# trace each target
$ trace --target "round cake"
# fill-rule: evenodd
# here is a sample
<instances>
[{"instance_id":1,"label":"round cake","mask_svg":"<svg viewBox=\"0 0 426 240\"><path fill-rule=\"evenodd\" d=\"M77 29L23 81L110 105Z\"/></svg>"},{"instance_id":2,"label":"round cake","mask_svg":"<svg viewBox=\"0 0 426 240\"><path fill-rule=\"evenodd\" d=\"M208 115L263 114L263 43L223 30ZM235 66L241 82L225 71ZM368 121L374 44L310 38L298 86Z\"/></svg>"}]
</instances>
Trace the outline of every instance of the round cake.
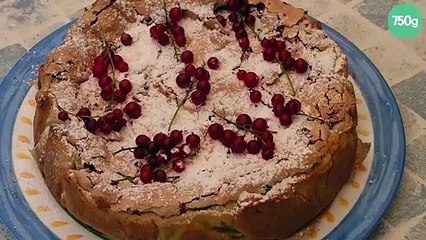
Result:
<instances>
[{"instance_id":1,"label":"round cake","mask_svg":"<svg viewBox=\"0 0 426 240\"><path fill-rule=\"evenodd\" d=\"M357 113L353 86L349 80L346 56L321 28L320 23L308 17L305 11L277 0L185 0L181 1L127 0L97 0L70 29L64 44L51 52L45 64L40 67L38 80L37 107L34 120L35 158L50 190L59 203L78 219L112 239L280 239L290 237L316 218L330 204L357 164L357 149L360 144L356 133Z\"/></svg>"}]
</instances>

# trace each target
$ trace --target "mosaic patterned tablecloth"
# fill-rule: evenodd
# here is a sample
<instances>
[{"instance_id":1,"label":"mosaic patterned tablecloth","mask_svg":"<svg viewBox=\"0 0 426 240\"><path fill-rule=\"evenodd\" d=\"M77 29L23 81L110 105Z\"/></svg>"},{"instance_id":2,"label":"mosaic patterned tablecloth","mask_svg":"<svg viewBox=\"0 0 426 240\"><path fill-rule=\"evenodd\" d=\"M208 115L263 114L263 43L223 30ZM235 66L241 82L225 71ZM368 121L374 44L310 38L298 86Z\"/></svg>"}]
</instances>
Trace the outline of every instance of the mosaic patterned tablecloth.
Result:
<instances>
[{"instance_id":1,"label":"mosaic patterned tablecloth","mask_svg":"<svg viewBox=\"0 0 426 240\"><path fill-rule=\"evenodd\" d=\"M414 4L421 9L424 17L426 17L426 0L286 0L291 4L307 9L312 16L326 23L341 33L358 46L373 62L379 69L387 81L396 97L401 110L405 127L407 144L406 166L402 182L397 195L391 207L384 217L381 223L370 239L399 239L418 240L426 238L426 168L425 162L426 156L426 25L419 37L409 40L399 40L393 37L388 30L387 21L388 11L396 4L406 2ZM93 0L0 0L0 82L19 58L27 52L34 44L53 31L81 14L84 7L90 4ZM14 239L4 225L0 222L0 239Z\"/></svg>"}]
</instances>

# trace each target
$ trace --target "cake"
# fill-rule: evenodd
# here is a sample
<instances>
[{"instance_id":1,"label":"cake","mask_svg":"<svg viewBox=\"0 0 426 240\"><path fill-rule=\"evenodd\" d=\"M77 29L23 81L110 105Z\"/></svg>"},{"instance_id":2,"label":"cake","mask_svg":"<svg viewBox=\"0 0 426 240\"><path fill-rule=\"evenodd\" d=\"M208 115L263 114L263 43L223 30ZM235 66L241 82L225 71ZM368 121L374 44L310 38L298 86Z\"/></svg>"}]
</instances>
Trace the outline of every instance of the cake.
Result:
<instances>
[{"instance_id":1,"label":"cake","mask_svg":"<svg viewBox=\"0 0 426 240\"><path fill-rule=\"evenodd\" d=\"M348 78L347 58L337 44L326 35L319 22L310 18L305 11L277 0L224 1L214 0L155 1L151 0L98 0L90 6L70 29L64 44L53 50L39 70L36 114L34 118L34 137L36 145L32 152L51 192L60 204L79 220L112 239L280 239L292 236L318 217L327 207L350 176L361 158L358 152L361 144L356 132L357 113L354 89Z\"/></svg>"}]
</instances>

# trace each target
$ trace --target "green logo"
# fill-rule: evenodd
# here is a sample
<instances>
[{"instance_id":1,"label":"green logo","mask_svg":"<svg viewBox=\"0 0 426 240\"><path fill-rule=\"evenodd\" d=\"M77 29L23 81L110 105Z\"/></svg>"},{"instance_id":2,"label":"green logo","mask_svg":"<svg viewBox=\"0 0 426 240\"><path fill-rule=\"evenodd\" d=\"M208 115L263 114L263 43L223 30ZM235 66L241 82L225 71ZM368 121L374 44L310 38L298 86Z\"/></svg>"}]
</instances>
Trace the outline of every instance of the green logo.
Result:
<instances>
[{"instance_id":1,"label":"green logo","mask_svg":"<svg viewBox=\"0 0 426 240\"><path fill-rule=\"evenodd\" d=\"M410 4L400 4L393 7L390 11L388 15L388 24L390 32L396 37L403 39L413 38L420 34L422 30L423 21L422 14L420 9L414 5Z\"/></svg>"}]
</instances>

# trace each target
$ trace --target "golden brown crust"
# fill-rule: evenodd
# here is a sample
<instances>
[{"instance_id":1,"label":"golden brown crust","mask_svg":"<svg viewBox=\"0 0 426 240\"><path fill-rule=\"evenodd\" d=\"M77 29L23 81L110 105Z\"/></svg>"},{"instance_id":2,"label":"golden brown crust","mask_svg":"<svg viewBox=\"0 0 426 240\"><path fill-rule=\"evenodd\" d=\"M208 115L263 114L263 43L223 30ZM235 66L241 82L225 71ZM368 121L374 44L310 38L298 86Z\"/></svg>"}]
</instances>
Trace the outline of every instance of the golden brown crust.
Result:
<instances>
[{"instance_id":1,"label":"golden brown crust","mask_svg":"<svg viewBox=\"0 0 426 240\"><path fill-rule=\"evenodd\" d=\"M181 215L168 218L162 218L154 213L133 213L112 211L110 207L112 199L92 191L90 180L78 171L73 171L81 164L74 148L67 138L60 135L60 131L55 131L55 120L58 109L54 95L50 93L51 83L61 81L69 81L77 84L87 80L89 76L91 61L100 50L99 34L103 33L107 39L117 39L127 25L136 21L136 15L147 15L152 10L141 1L135 0L119 1L98 0L86 11L67 36L67 41L72 41L73 36L78 35L89 40L84 48L80 49L72 45L61 46L50 54L46 63L40 67L38 83L37 108L34 120L35 157L48 186L60 204L82 221L114 239L229 239L234 236L244 236L248 239L259 239L282 238L290 236L311 221L328 206L341 187L350 176L356 161L357 137L355 129L357 121L353 89L350 83L342 83L343 88L340 93L343 103L334 105L335 108L345 112L344 120L334 123L332 131L323 123L313 127L319 132L314 144L319 154L311 159L316 165L310 172L303 174L303 178L284 193L262 202L255 202L240 209L237 214L232 215L220 209L228 206L219 206L219 210L210 208L203 211L191 211ZM300 26L310 24L313 28L320 29L318 22L307 19L304 11L282 3L278 0L273 0L266 3L269 11L282 14L285 19L284 24L296 34ZM323 117L334 110L332 105L319 106L319 111ZM341 76L347 76L347 61L340 68ZM225 1L197 0L197 2L216 3ZM234 207L231 202L230 210ZM261 0L250 1L256 3Z\"/></svg>"}]
</instances>

